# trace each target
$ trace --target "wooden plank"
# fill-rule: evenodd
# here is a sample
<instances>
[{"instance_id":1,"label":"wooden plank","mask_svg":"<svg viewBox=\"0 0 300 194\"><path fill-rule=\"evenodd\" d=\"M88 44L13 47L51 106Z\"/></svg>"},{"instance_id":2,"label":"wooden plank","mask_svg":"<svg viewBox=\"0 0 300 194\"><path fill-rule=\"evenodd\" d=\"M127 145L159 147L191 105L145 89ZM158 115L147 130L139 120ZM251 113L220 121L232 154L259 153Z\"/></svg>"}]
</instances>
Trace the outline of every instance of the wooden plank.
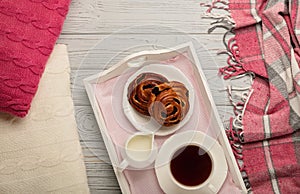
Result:
<instances>
[{"instance_id":1,"label":"wooden plank","mask_svg":"<svg viewBox=\"0 0 300 194\"><path fill-rule=\"evenodd\" d=\"M187 35L168 35L140 34L129 34L125 35L121 34L122 35L113 35L109 36L99 35L61 35L57 43L67 44L68 48L71 66L72 69L97 69L99 70L107 68L119 61L126 56L135 52L146 50L151 50L161 48L169 48L191 41L193 42L196 49L199 54L203 70L204 69L216 69L227 65L226 61L227 57L226 55L217 55L217 51L226 49L222 42L223 35L215 34L195 35L191 36ZM160 45L160 47L155 47L152 45ZM211 62L214 58L215 63Z\"/></svg>"},{"instance_id":2,"label":"wooden plank","mask_svg":"<svg viewBox=\"0 0 300 194\"><path fill-rule=\"evenodd\" d=\"M94 114L91 107L89 106L83 108L81 107L75 106L75 116L77 123L80 140L86 142L88 141L99 142L99 145L96 147L104 147L104 146L103 142L100 146L100 142L102 142L102 139L99 132L97 123L96 122Z\"/></svg>"},{"instance_id":3,"label":"wooden plank","mask_svg":"<svg viewBox=\"0 0 300 194\"><path fill-rule=\"evenodd\" d=\"M144 43L144 44L159 43L159 40L166 42L169 40L169 43L175 44L179 44L182 42L187 40L186 36L190 36L190 39L194 39L205 46L208 49L213 51L212 54L216 54L214 52L220 49L224 49L224 46L222 42L223 34L218 34L214 33L212 34L204 33L206 34L197 35L183 34L175 35L169 34L165 35L141 34L119 34L113 35L90 34L68 35L61 34L58 40L59 43L66 44L68 45L68 52L74 53L78 54L87 52L92 48L99 42L105 39L111 39L116 38L116 43L121 44L121 42L117 39L126 39L126 41L130 40L132 41L136 40L137 44ZM112 50L110 51L115 51L116 48L118 48L118 45L108 45ZM170 42L170 40L175 41L175 43ZM111 42L108 43L111 44Z\"/></svg>"},{"instance_id":4,"label":"wooden plank","mask_svg":"<svg viewBox=\"0 0 300 194\"><path fill-rule=\"evenodd\" d=\"M109 159L106 148L102 139L101 134L90 106L81 107L75 106L75 114L78 127L79 136L82 148L88 181L89 187L91 193L120 193L120 189L113 170L111 165Z\"/></svg>"},{"instance_id":5,"label":"wooden plank","mask_svg":"<svg viewBox=\"0 0 300 194\"><path fill-rule=\"evenodd\" d=\"M92 185L90 185L90 189L91 193L100 194L121 194L121 192L119 188L117 189L110 190L102 189L103 188L98 189L97 185L96 188Z\"/></svg>"},{"instance_id":6,"label":"wooden plank","mask_svg":"<svg viewBox=\"0 0 300 194\"><path fill-rule=\"evenodd\" d=\"M211 21L209 20L201 19L202 15L206 9L199 6L200 1L196 0L175 1L171 0L154 0L150 1L138 0L83 0L79 1L72 1L69 13L64 26L63 31L64 34L93 33L101 33L108 34L126 28L134 26L159 25L162 27L167 26L174 29L169 30L170 33L178 33L178 29L187 33L204 33L207 31L207 27ZM139 30L128 30L128 33L157 33L159 30L149 26L147 27L139 27Z\"/></svg>"}]
</instances>

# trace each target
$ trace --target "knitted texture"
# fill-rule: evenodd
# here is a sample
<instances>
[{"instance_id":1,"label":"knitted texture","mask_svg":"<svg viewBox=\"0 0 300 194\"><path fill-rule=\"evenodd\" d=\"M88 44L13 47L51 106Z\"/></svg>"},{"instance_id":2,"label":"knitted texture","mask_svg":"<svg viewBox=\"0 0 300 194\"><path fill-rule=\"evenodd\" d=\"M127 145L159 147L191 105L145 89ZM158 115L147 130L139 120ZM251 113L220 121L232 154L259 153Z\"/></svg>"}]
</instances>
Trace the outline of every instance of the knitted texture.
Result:
<instances>
[{"instance_id":1,"label":"knitted texture","mask_svg":"<svg viewBox=\"0 0 300 194\"><path fill-rule=\"evenodd\" d=\"M235 78L250 74L253 79L252 86L242 94L239 103L233 100L233 90L244 90L241 88L229 89L236 117L232 118L228 132L229 139L238 162L247 187L255 193L300 193L300 77L300 54L299 49L300 33L300 0L259 0L255 1L243 0L229 0L229 2L215 0L211 6L217 8L216 4L221 3L226 4L230 14L223 18L221 22L226 21L223 27L228 28L228 32L234 33L234 37L230 39L227 46L228 66L220 69L225 79ZM233 24L233 28L227 27L229 23Z\"/></svg>"},{"instance_id":2,"label":"knitted texture","mask_svg":"<svg viewBox=\"0 0 300 194\"><path fill-rule=\"evenodd\" d=\"M31 102L37 90L39 81L43 73L47 61L55 43L61 31L64 20L68 11L70 0L20 0L16 1L6 0L0 0L0 111L9 113L23 118L29 111Z\"/></svg>"},{"instance_id":3,"label":"knitted texture","mask_svg":"<svg viewBox=\"0 0 300 194\"><path fill-rule=\"evenodd\" d=\"M86 172L79 140L74 112L74 107L71 95L70 84L70 66L68 58L67 47L64 45L56 45L49 59L43 76L40 82L40 85L33 101L31 110L26 118L18 118L5 113L0 113L0 145L1 149L0 154L0 193L21 194L40 194L44 193L59 194L69 193L81 194L85 194L89 193Z\"/></svg>"}]
</instances>

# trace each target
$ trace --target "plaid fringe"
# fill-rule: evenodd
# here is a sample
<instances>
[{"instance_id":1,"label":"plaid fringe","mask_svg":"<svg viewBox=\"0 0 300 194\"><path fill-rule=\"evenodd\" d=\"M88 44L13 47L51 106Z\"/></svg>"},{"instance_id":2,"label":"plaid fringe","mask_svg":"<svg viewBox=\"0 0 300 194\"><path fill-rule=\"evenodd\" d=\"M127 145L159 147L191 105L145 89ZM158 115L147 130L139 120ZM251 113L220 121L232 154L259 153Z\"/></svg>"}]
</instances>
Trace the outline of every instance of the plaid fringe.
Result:
<instances>
[{"instance_id":1,"label":"plaid fringe","mask_svg":"<svg viewBox=\"0 0 300 194\"><path fill-rule=\"evenodd\" d=\"M252 93L251 87L247 88L238 88L230 86L228 86L228 92L231 104L232 104L234 108L234 112L235 116L230 118L230 122L229 126L226 130L226 133L233 152L237 161L239 168L240 171L242 175L245 185L249 193L251 190L251 188L247 173L247 169L243 161L243 147L242 143L244 142L243 131L242 119L244 114L245 108ZM234 99L233 95L233 91L237 91L241 94L240 98L238 102L234 102L238 99ZM240 76L234 77L231 78L233 79L237 79L238 77L245 76L249 75L252 80L253 76L252 74L247 74L247 73Z\"/></svg>"},{"instance_id":2,"label":"plaid fringe","mask_svg":"<svg viewBox=\"0 0 300 194\"><path fill-rule=\"evenodd\" d=\"M235 24L233 20L230 15L228 8L228 1L214 0L211 4L201 3L200 6L208 8L202 18L214 19L216 20L210 24L213 26L208 29L208 33L212 33L216 28L222 28L226 30L223 36L223 42L226 50L221 50L216 54L224 54L228 55L227 62L228 66L219 69L219 74L223 75L224 79L237 79L244 76L250 76L252 86L252 81L255 75L252 73L247 73L239 59L239 49L236 43L235 37L231 37L227 42L227 38L230 34L234 36L234 28ZM240 88L229 85L227 89L229 96L230 101L234 108L234 112L235 116L230 118L230 122L229 127L226 128L226 133L234 155L236 159L237 163L246 187L249 193L252 191L251 188L247 173L247 169L243 161L243 147L242 143L244 142L243 131L242 119L244 112L245 108L252 93L251 86L246 88ZM237 103L233 96L233 91L238 91L241 93L239 101ZM227 11L228 14L216 14L211 12L215 9L221 9ZM218 5L223 3L223 6Z\"/></svg>"},{"instance_id":3,"label":"plaid fringe","mask_svg":"<svg viewBox=\"0 0 300 194\"><path fill-rule=\"evenodd\" d=\"M230 125L227 131L228 138L249 192L260 193L300 193L299 180L300 146L299 142L300 116L300 95L299 91L300 69L300 47L299 43L300 15L300 0L270 0L264 1L230 0L226 2L215 0L210 4L200 4L208 8L203 17L216 20L207 32L211 33L217 28L227 29L223 39L226 49L217 54L228 54L227 66L220 69L219 73L235 85L233 80L248 75L253 78L251 88L236 88L229 85L228 89L229 97L234 107L234 115L230 120ZM215 14L215 9L224 14ZM239 79L239 84L243 81Z\"/></svg>"}]
</instances>

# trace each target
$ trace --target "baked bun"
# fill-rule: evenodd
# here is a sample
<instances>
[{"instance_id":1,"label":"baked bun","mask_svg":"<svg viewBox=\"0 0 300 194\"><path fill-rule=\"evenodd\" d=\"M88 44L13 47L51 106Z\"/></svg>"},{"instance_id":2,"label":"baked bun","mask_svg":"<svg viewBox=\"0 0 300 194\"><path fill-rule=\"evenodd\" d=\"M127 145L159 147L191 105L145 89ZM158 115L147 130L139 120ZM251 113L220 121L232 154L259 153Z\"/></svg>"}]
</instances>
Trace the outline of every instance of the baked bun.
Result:
<instances>
[{"instance_id":1,"label":"baked bun","mask_svg":"<svg viewBox=\"0 0 300 194\"><path fill-rule=\"evenodd\" d=\"M163 83L169 81L163 76L158 74L152 73L142 73L128 85L128 93L127 97L129 102L134 109L140 113L148 116L150 115L148 109L148 108L151 103L155 98L155 96L152 92L152 89L156 86Z\"/></svg>"},{"instance_id":2,"label":"baked bun","mask_svg":"<svg viewBox=\"0 0 300 194\"><path fill-rule=\"evenodd\" d=\"M189 97L189 92L185 86L179 82L173 81L171 82L163 83L156 86L152 89L152 92L155 96L155 100L150 104L149 111L150 115L160 124L168 127L177 124L183 120L188 111L190 106L188 101Z\"/></svg>"}]
</instances>

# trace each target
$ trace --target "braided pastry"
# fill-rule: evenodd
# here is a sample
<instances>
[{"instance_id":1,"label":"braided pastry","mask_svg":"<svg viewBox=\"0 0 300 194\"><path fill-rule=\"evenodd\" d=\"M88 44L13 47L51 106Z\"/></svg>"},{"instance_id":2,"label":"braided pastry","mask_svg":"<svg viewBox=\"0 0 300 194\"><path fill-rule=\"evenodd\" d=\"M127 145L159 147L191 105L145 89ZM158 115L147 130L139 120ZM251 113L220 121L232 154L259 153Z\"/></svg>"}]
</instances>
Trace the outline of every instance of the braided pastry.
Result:
<instances>
[{"instance_id":1,"label":"braided pastry","mask_svg":"<svg viewBox=\"0 0 300 194\"><path fill-rule=\"evenodd\" d=\"M166 126L171 126L177 124L183 120L188 111L190 106L188 100L189 92L185 86L179 82L173 81L168 83L164 83L154 87L151 91L156 94L155 100L150 104L149 111L150 115L153 116L156 121L160 124Z\"/></svg>"},{"instance_id":2,"label":"braided pastry","mask_svg":"<svg viewBox=\"0 0 300 194\"><path fill-rule=\"evenodd\" d=\"M168 81L164 76L158 74L152 73L144 73L142 74L141 74L129 84L128 90L128 94L127 96L128 100L132 107L140 113L148 116L150 115L148 111L149 104L156 98L152 92L153 87Z\"/></svg>"}]
</instances>

